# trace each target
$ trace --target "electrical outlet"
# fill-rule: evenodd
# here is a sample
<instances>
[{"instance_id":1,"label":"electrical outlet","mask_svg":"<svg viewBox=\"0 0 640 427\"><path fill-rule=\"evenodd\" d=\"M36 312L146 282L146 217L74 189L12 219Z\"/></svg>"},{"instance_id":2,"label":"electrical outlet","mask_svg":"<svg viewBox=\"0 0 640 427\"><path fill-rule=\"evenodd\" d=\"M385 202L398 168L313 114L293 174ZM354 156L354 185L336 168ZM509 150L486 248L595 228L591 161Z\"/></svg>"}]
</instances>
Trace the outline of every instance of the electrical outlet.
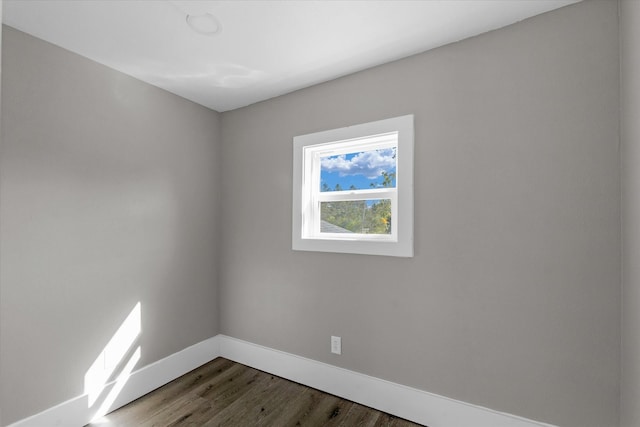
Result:
<instances>
[{"instance_id":1,"label":"electrical outlet","mask_svg":"<svg viewBox=\"0 0 640 427\"><path fill-rule=\"evenodd\" d=\"M331 351L332 353L340 355L341 353L341 337L335 336L331 336Z\"/></svg>"}]
</instances>

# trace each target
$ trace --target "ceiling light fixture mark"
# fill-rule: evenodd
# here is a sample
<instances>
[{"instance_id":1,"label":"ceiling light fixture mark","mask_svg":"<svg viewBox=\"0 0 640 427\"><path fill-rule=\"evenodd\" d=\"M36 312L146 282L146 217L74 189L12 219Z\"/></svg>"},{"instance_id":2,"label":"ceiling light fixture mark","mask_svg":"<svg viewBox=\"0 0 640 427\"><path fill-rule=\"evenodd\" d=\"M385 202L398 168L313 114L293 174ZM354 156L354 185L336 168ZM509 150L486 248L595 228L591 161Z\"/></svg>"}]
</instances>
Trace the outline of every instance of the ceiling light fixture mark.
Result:
<instances>
[{"instance_id":1,"label":"ceiling light fixture mark","mask_svg":"<svg viewBox=\"0 0 640 427\"><path fill-rule=\"evenodd\" d=\"M186 14L186 22L189 27L196 33L204 35L211 36L218 34L221 30L221 26L219 22L215 16L209 13L205 13L200 15L194 15Z\"/></svg>"}]
</instances>

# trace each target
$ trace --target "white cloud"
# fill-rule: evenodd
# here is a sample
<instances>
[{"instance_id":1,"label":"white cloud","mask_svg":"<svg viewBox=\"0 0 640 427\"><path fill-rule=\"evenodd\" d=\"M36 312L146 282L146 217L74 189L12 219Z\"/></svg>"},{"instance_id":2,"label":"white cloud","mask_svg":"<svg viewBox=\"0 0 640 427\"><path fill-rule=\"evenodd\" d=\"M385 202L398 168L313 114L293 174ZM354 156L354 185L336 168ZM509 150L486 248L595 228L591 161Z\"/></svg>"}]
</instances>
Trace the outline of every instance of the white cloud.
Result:
<instances>
[{"instance_id":1,"label":"white cloud","mask_svg":"<svg viewBox=\"0 0 640 427\"><path fill-rule=\"evenodd\" d=\"M356 175L363 175L369 179L375 179L380 177L381 173L395 170L396 162L394 149L383 149L357 153L357 154L348 160L346 155L328 157L321 159L321 166L323 171L332 172L339 172L339 176Z\"/></svg>"}]
</instances>

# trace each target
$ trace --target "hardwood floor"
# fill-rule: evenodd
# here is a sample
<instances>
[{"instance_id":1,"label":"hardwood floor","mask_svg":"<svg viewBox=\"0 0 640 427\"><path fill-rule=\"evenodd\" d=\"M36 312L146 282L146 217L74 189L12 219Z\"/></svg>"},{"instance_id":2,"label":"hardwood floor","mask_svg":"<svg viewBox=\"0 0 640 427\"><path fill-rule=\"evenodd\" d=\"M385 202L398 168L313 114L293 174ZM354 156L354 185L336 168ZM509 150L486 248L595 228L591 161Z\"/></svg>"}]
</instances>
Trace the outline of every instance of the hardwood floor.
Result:
<instances>
[{"instance_id":1,"label":"hardwood floor","mask_svg":"<svg viewBox=\"0 0 640 427\"><path fill-rule=\"evenodd\" d=\"M152 427L187 426L193 427L216 426L232 427L271 426L283 427L306 426L418 427L416 424L390 415L222 358L218 358L210 362L96 421L88 426L95 427L136 426Z\"/></svg>"}]
</instances>

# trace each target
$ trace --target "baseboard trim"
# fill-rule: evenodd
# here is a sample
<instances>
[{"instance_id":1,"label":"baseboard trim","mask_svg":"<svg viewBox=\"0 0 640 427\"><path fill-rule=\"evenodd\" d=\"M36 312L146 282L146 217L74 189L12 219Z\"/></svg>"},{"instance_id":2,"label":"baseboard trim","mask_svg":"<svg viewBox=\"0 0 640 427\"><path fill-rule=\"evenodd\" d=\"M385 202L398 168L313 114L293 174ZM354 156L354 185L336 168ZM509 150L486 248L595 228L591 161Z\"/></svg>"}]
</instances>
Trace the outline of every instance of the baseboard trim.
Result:
<instances>
[{"instance_id":1,"label":"baseboard trim","mask_svg":"<svg viewBox=\"0 0 640 427\"><path fill-rule=\"evenodd\" d=\"M106 409L110 411L125 405L130 402L202 365L219 356L219 337L215 336L191 346L160 360L139 369L131 373L113 402ZM11 424L7 427L27 427L84 426L93 420L101 405L88 408L88 396L85 394L66 401L39 413ZM105 386L102 394L107 396L118 382L113 381Z\"/></svg>"},{"instance_id":2,"label":"baseboard trim","mask_svg":"<svg viewBox=\"0 0 640 427\"><path fill-rule=\"evenodd\" d=\"M459 401L299 356L223 335L217 335L144 367L131 373L108 410L113 410L126 404L202 365L220 356L252 367L421 424L431 427L555 427L550 425ZM30 427L83 426L94 420L98 407L88 408L88 395L81 395L34 415L16 422L7 427ZM105 387L103 394L107 394L117 385L115 381Z\"/></svg>"},{"instance_id":3,"label":"baseboard trim","mask_svg":"<svg viewBox=\"0 0 640 427\"><path fill-rule=\"evenodd\" d=\"M219 341L220 356L255 368L335 395L430 427L553 427L551 425L496 411L391 382L281 351L222 335L218 335Z\"/></svg>"}]
</instances>

